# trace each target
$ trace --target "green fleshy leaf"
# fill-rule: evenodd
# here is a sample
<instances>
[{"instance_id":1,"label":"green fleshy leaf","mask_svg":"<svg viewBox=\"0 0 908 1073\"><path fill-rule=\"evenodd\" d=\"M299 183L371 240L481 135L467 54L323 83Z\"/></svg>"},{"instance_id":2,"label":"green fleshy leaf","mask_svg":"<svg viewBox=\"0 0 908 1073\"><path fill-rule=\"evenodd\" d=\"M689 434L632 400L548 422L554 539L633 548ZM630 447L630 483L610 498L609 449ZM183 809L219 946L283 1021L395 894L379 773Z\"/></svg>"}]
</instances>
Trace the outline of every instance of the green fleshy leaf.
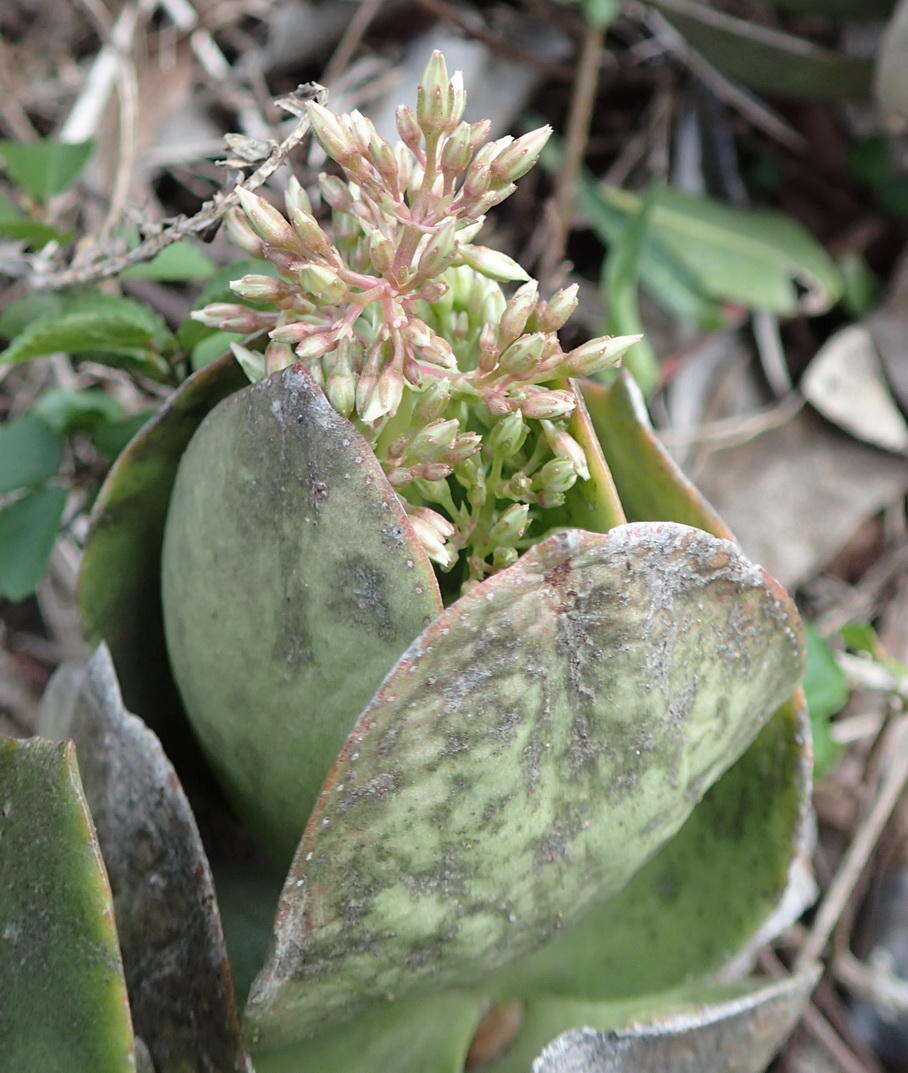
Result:
<instances>
[{"instance_id":1,"label":"green fleshy leaf","mask_svg":"<svg viewBox=\"0 0 908 1073\"><path fill-rule=\"evenodd\" d=\"M163 601L170 662L195 731L242 818L283 862L292 856L324 777L359 713L398 656L442 606L433 571L371 449L348 421L337 414L299 366L253 384L221 403L198 430L181 461L169 511L163 553Z\"/></svg>"},{"instance_id":2,"label":"green fleshy leaf","mask_svg":"<svg viewBox=\"0 0 908 1073\"><path fill-rule=\"evenodd\" d=\"M608 387L589 381L583 381L582 391L594 429L599 439L629 520L634 521L672 520L700 528L726 539L733 539L729 530L699 492L683 474L653 431L640 390L627 373L619 372Z\"/></svg>"},{"instance_id":3,"label":"green fleshy leaf","mask_svg":"<svg viewBox=\"0 0 908 1073\"><path fill-rule=\"evenodd\" d=\"M38 485L56 474L62 459L63 447L61 440L49 423L32 413L0 425L0 496L9 492Z\"/></svg>"},{"instance_id":4,"label":"green fleshy leaf","mask_svg":"<svg viewBox=\"0 0 908 1073\"><path fill-rule=\"evenodd\" d=\"M413 1000L387 1002L363 1012L353 1020L284 1050L253 1053L257 1073L298 1073L302 1069L332 1073L357 1073L392 1070L396 1073L462 1073L466 1054L475 1028L482 1015L485 1001L481 996L460 992L444 992Z\"/></svg>"},{"instance_id":5,"label":"green fleshy leaf","mask_svg":"<svg viewBox=\"0 0 908 1073\"><path fill-rule=\"evenodd\" d=\"M812 729L815 766L818 777L835 765L841 754L841 747L832 739L829 729L829 722L847 703L849 696L847 680L836 659L833 651L819 632L809 624L805 624L807 659L803 683Z\"/></svg>"},{"instance_id":6,"label":"green fleshy leaf","mask_svg":"<svg viewBox=\"0 0 908 1073\"><path fill-rule=\"evenodd\" d=\"M574 1073L578 1070L636 1073L762 1073L790 1033L819 973L814 969L782 980L754 979L722 985L700 985L619 1004L602 1004L574 999L541 999L526 1004L520 1034L502 1057L484 1067L484 1073L526 1073L532 1067L535 1073Z\"/></svg>"},{"instance_id":7,"label":"green fleshy leaf","mask_svg":"<svg viewBox=\"0 0 908 1073\"><path fill-rule=\"evenodd\" d=\"M91 641L106 641L110 649L128 709L140 712L162 740L169 756L176 757L185 746L187 730L166 654L160 598L161 543L169 500L180 458L203 418L220 400L247 382L232 356L188 378L165 405L131 441L111 469L94 506L79 577L78 600L84 626Z\"/></svg>"},{"instance_id":8,"label":"green fleshy leaf","mask_svg":"<svg viewBox=\"0 0 908 1073\"><path fill-rule=\"evenodd\" d=\"M47 569L47 564L57 536L66 500L66 490L60 487L52 485L34 489L0 509L0 595L14 601L22 600L33 592Z\"/></svg>"},{"instance_id":9,"label":"green fleshy leaf","mask_svg":"<svg viewBox=\"0 0 908 1073\"><path fill-rule=\"evenodd\" d=\"M506 967L485 985L499 997L561 995L613 1001L669 989L722 970L797 918L814 890L803 872L810 818L811 778L808 726L802 703L795 698L770 720L741 759L710 789L678 833L615 896L592 909L582 921L558 935L539 951Z\"/></svg>"},{"instance_id":10,"label":"green fleshy leaf","mask_svg":"<svg viewBox=\"0 0 908 1073\"><path fill-rule=\"evenodd\" d=\"M93 149L93 141L67 143L46 139L40 139L32 142L0 141L0 160L11 179L31 196L42 201L63 191L74 182L87 162Z\"/></svg>"},{"instance_id":11,"label":"green fleshy leaf","mask_svg":"<svg viewBox=\"0 0 908 1073\"><path fill-rule=\"evenodd\" d=\"M83 781L113 892L117 926L135 1027L152 1055L157 1073L181 1073L192 1068L249 1073L240 1040L232 985L211 874L192 811L176 774L153 732L124 708L109 652L102 644L80 673L63 667L63 688L50 688L42 706L39 733L73 740L77 749Z\"/></svg>"},{"instance_id":12,"label":"green fleshy leaf","mask_svg":"<svg viewBox=\"0 0 908 1073\"><path fill-rule=\"evenodd\" d=\"M207 255L194 243L188 240L181 240L165 247L149 261L132 266L122 273L123 278L132 278L147 279L166 282L185 282L209 279L215 273L215 265Z\"/></svg>"},{"instance_id":13,"label":"green fleshy leaf","mask_svg":"<svg viewBox=\"0 0 908 1073\"><path fill-rule=\"evenodd\" d=\"M252 992L246 1015L275 1047L350 1014L358 1004L426 987L462 986L487 978L490 970L534 949L625 883L682 824L704 792L743 751L800 678L802 655L795 609L777 585L743 559L731 544L683 525L645 523L619 527L604 535L571 530L536 545L514 566L482 583L447 609L415 640L365 709L322 789L282 895L271 956Z\"/></svg>"},{"instance_id":14,"label":"green fleshy leaf","mask_svg":"<svg viewBox=\"0 0 908 1073\"><path fill-rule=\"evenodd\" d=\"M8 1070L50 1073L135 1073L132 1030L106 874L82 790L72 743L59 745L37 739L22 741L0 739L0 843L3 855L3 880L0 884L0 980L2 984L2 1066Z\"/></svg>"},{"instance_id":15,"label":"green fleshy leaf","mask_svg":"<svg viewBox=\"0 0 908 1073\"><path fill-rule=\"evenodd\" d=\"M123 408L116 399L102 389L71 389L57 388L43 392L32 406L30 412L43 420L61 437L77 432L93 432L103 425L123 418Z\"/></svg>"}]
</instances>

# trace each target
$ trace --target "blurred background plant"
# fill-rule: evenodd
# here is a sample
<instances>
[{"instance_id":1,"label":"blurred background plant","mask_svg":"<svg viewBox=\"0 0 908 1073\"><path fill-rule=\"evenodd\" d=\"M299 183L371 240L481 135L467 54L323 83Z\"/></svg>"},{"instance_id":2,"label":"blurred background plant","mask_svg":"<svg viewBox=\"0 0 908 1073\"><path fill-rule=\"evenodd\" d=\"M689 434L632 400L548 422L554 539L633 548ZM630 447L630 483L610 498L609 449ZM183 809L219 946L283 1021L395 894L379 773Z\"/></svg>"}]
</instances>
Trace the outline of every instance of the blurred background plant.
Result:
<instances>
[{"instance_id":1,"label":"blurred background plant","mask_svg":"<svg viewBox=\"0 0 908 1073\"><path fill-rule=\"evenodd\" d=\"M310 79L328 86L333 111L359 108L390 138L401 86L415 83L432 49L441 48L472 88L467 120L491 116L493 138L549 124L560 134L491 223L495 241L541 280L545 294L577 283L581 301L564 348L601 333L646 335L625 359L644 391L662 440L735 531L745 551L796 593L810 623L807 695L814 727L820 833L814 866L825 894L821 910L764 955L764 968L804 956L805 934L834 936L828 972L778 1067L793 1072L908 1070L908 922L905 917L907 809L893 750L908 688L908 547L905 515L908 382L908 4L891 0L728 0L449 2L445 0L209 0L9 1L0 13L0 458L0 731L28 735L44 683L57 663L85 654L73 609L73 587L90 506L105 471L135 430L181 380L245 337L197 322L190 313L213 302L237 302L227 282L263 268L259 261L237 261L209 203L243 176L250 183L294 130L293 92ZM314 195L325 152L309 141L286 147L303 188ZM286 186L288 169L277 165L271 186Z\"/></svg>"}]
</instances>

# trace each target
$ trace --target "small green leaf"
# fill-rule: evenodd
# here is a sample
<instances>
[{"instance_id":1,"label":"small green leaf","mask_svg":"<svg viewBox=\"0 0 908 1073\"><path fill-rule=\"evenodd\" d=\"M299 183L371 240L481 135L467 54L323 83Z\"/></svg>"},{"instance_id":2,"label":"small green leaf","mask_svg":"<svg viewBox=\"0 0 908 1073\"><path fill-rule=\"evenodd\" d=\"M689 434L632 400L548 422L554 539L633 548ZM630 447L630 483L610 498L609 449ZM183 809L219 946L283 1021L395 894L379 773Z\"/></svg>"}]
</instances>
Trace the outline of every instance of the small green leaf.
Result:
<instances>
[{"instance_id":1,"label":"small green leaf","mask_svg":"<svg viewBox=\"0 0 908 1073\"><path fill-rule=\"evenodd\" d=\"M777 585L741 557L733 545L687 526L643 522L596 535L572 529L535 545L514 565L462 596L423 631L390 672L357 723L324 783L282 894L270 959L252 989L246 1017L277 1045L323 1027L389 992L402 997L416 989L485 985L493 969L533 950L615 892L678 830L708 787L737 759L800 678L802 657L794 607Z\"/></svg>"},{"instance_id":2,"label":"small green leaf","mask_svg":"<svg viewBox=\"0 0 908 1073\"><path fill-rule=\"evenodd\" d=\"M111 395L101 389L74 389L56 388L43 392L31 407L30 412L44 421L61 437L76 432L93 432L104 424L121 419L123 415L123 408Z\"/></svg>"},{"instance_id":3,"label":"small green leaf","mask_svg":"<svg viewBox=\"0 0 908 1073\"><path fill-rule=\"evenodd\" d=\"M63 445L53 428L39 416L30 414L0 425L0 496L9 492L38 485L56 474L62 459Z\"/></svg>"},{"instance_id":4,"label":"small green leaf","mask_svg":"<svg viewBox=\"0 0 908 1073\"><path fill-rule=\"evenodd\" d=\"M107 364L130 367L154 379L170 378L170 368L159 352L171 345L172 339L162 319L147 306L129 299L92 292L74 297L58 311L49 313L31 322L15 337L0 355L0 363L19 363L57 351L90 357Z\"/></svg>"},{"instance_id":5,"label":"small green leaf","mask_svg":"<svg viewBox=\"0 0 908 1073\"><path fill-rule=\"evenodd\" d=\"M662 188L653 193L649 240L645 240L645 250L653 240L687 271L704 295L716 300L737 302L749 308L765 309L785 316L803 312L815 314L828 309L841 295L842 281L838 268L819 243L796 220L774 211L746 210L672 188ZM640 213L644 201L636 194L616 187L598 186L593 192L608 206L632 219ZM648 269L646 257L640 265L645 279Z\"/></svg>"},{"instance_id":6,"label":"small green leaf","mask_svg":"<svg viewBox=\"0 0 908 1073\"><path fill-rule=\"evenodd\" d=\"M66 489L52 485L33 490L0 509L0 594L13 601L21 600L32 593L44 574L58 531L66 499Z\"/></svg>"},{"instance_id":7,"label":"small green leaf","mask_svg":"<svg viewBox=\"0 0 908 1073\"><path fill-rule=\"evenodd\" d=\"M0 221L0 236L25 242L34 249L39 249L52 241L62 244L68 243L73 238L73 233L59 230L51 226L36 220L26 219Z\"/></svg>"},{"instance_id":8,"label":"small green leaf","mask_svg":"<svg viewBox=\"0 0 908 1073\"><path fill-rule=\"evenodd\" d=\"M154 409L147 409L138 413L116 420L106 422L97 427L92 434L92 439L99 452L106 458L111 461L115 460L139 432L158 412Z\"/></svg>"},{"instance_id":9,"label":"small green leaf","mask_svg":"<svg viewBox=\"0 0 908 1073\"><path fill-rule=\"evenodd\" d=\"M818 631L809 624L805 624L807 648L807 662L803 682L813 733L815 769L818 775L822 775L836 763L841 753L841 747L830 737L829 722L847 703L849 696L847 680L836 659L833 650Z\"/></svg>"},{"instance_id":10,"label":"small green leaf","mask_svg":"<svg viewBox=\"0 0 908 1073\"><path fill-rule=\"evenodd\" d=\"M215 267L210 258L195 244L188 240L182 240L165 247L150 261L133 266L122 273L123 278L140 278L168 282L183 282L207 279L213 275Z\"/></svg>"},{"instance_id":11,"label":"small green leaf","mask_svg":"<svg viewBox=\"0 0 908 1073\"><path fill-rule=\"evenodd\" d=\"M44 200L65 190L76 178L88 160L93 149L93 142L65 143L48 139L43 139L30 142L0 141L0 157L10 178L31 196L40 200Z\"/></svg>"},{"instance_id":12,"label":"small green leaf","mask_svg":"<svg viewBox=\"0 0 908 1073\"><path fill-rule=\"evenodd\" d=\"M24 741L0 739L0 843L3 862L0 889L0 980L2 984L2 1067L12 1073L135 1073L130 1015L113 917L111 894L95 833L82 790L72 743L58 745L38 739Z\"/></svg>"}]
</instances>

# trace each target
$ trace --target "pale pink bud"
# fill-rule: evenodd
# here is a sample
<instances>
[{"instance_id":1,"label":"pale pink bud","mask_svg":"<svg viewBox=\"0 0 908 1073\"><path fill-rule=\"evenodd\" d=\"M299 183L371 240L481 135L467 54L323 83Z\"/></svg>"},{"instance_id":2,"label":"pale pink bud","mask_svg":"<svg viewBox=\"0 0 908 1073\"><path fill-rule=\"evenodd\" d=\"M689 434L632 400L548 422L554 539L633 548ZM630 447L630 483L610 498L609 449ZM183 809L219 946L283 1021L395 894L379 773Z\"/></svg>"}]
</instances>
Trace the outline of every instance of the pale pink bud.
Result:
<instances>
[{"instance_id":1,"label":"pale pink bud","mask_svg":"<svg viewBox=\"0 0 908 1073\"><path fill-rule=\"evenodd\" d=\"M299 250L299 239L291 226L280 211L263 198L239 186L236 192L241 205L252 228L268 245L281 249L292 251Z\"/></svg>"},{"instance_id":2,"label":"pale pink bud","mask_svg":"<svg viewBox=\"0 0 908 1073\"><path fill-rule=\"evenodd\" d=\"M306 104L307 113L313 132L327 154L342 164L356 151L337 116L321 105L313 101Z\"/></svg>"},{"instance_id":3,"label":"pale pink bud","mask_svg":"<svg viewBox=\"0 0 908 1073\"><path fill-rule=\"evenodd\" d=\"M455 419L448 420L437 420L420 429L413 438L409 446L409 455L414 459L421 462L438 461L452 445L457 437L459 430L459 422Z\"/></svg>"},{"instance_id":4,"label":"pale pink bud","mask_svg":"<svg viewBox=\"0 0 908 1073\"><path fill-rule=\"evenodd\" d=\"M485 119L470 124L470 139L471 151L475 152L488 138L491 132L492 127L491 120Z\"/></svg>"},{"instance_id":5,"label":"pale pink bud","mask_svg":"<svg viewBox=\"0 0 908 1073\"><path fill-rule=\"evenodd\" d=\"M524 416L530 418L544 418L553 419L567 416L572 413L575 407L575 398L571 392L564 390L543 390L528 394L518 402L518 407Z\"/></svg>"},{"instance_id":6,"label":"pale pink bud","mask_svg":"<svg viewBox=\"0 0 908 1073\"><path fill-rule=\"evenodd\" d=\"M521 335L526 327L527 321L538 299L538 285L535 281L531 280L517 289L508 301L504 312L499 323L497 337L500 346L506 346Z\"/></svg>"},{"instance_id":7,"label":"pale pink bud","mask_svg":"<svg viewBox=\"0 0 908 1073\"><path fill-rule=\"evenodd\" d=\"M459 435L454 443L445 455L445 461L453 466L461 463L478 451L482 445L482 437L480 433L474 432L467 432Z\"/></svg>"},{"instance_id":8,"label":"pale pink bud","mask_svg":"<svg viewBox=\"0 0 908 1073\"><path fill-rule=\"evenodd\" d=\"M261 239L252 228L243 212L233 207L225 215L224 219L227 233L232 242L247 253L255 257L263 256L264 244Z\"/></svg>"},{"instance_id":9,"label":"pale pink bud","mask_svg":"<svg viewBox=\"0 0 908 1073\"><path fill-rule=\"evenodd\" d=\"M506 282L518 280L529 281L529 276L519 264L504 253L484 246L474 245L459 246L459 260L488 278L501 282Z\"/></svg>"},{"instance_id":10,"label":"pale pink bud","mask_svg":"<svg viewBox=\"0 0 908 1073\"><path fill-rule=\"evenodd\" d=\"M274 324L277 314L273 313L253 310L244 305L225 303L212 303L200 310L193 311L191 315L193 319L207 326L219 328L224 331L232 331L247 334L261 330Z\"/></svg>"},{"instance_id":11,"label":"pale pink bud","mask_svg":"<svg viewBox=\"0 0 908 1073\"><path fill-rule=\"evenodd\" d=\"M547 462L535 476L533 480L533 486L550 493L563 493L570 489L576 482L578 474L574 466L569 460L562 458L556 458Z\"/></svg>"},{"instance_id":12,"label":"pale pink bud","mask_svg":"<svg viewBox=\"0 0 908 1073\"><path fill-rule=\"evenodd\" d=\"M540 303L536 316L536 321L539 328L544 331L557 331L564 325L576 309L578 305L578 285L574 284L557 292L545 303Z\"/></svg>"},{"instance_id":13,"label":"pale pink bud","mask_svg":"<svg viewBox=\"0 0 908 1073\"><path fill-rule=\"evenodd\" d=\"M287 217L292 221L294 213L302 212L311 214L312 208L308 195L295 176L291 175L286 186L284 196Z\"/></svg>"},{"instance_id":14,"label":"pale pink bud","mask_svg":"<svg viewBox=\"0 0 908 1073\"><path fill-rule=\"evenodd\" d=\"M397 129L402 141L415 155L421 151L422 139L422 134L416 117L410 107L402 105L396 111L395 116Z\"/></svg>"},{"instance_id":15,"label":"pale pink bud","mask_svg":"<svg viewBox=\"0 0 908 1073\"><path fill-rule=\"evenodd\" d=\"M448 217L429 239L420 255L417 266L417 273L422 276L433 277L443 272L453 261L455 254L455 241L456 221L454 217Z\"/></svg>"},{"instance_id":16,"label":"pale pink bud","mask_svg":"<svg viewBox=\"0 0 908 1073\"><path fill-rule=\"evenodd\" d=\"M268 343L264 351L265 369L268 375L286 368L293 364L294 360L292 349L287 344L271 339Z\"/></svg>"},{"instance_id":17,"label":"pale pink bud","mask_svg":"<svg viewBox=\"0 0 908 1073\"><path fill-rule=\"evenodd\" d=\"M353 201L349 188L345 182L337 176L321 174L318 179L320 191L324 202L337 212L350 213L353 206Z\"/></svg>"},{"instance_id":18,"label":"pale pink bud","mask_svg":"<svg viewBox=\"0 0 908 1073\"><path fill-rule=\"evenodd\" d=\"M525 377L535 369L540 359L546 343L546 337L541 333L533 333L519 338L504 351L500 358L500 365L511 375L519 377Z\"/></svg>"},{"instance_id":19,"label":"pale pink bud","mask_svg":"<svg viewBox=\"0 0 908 1073\"><path fill-rule=\"evenodd\" d=\"M369 237L369 258L375 269L383 276L390 276L393 269L395 253L395 247L391 240L379 231L375 229Z\"/></svg>"},{"instance_id":20,"label":"pale pink bud","mask_svg":"<svg viewBox=\"0 0 908 1073\"><path fill-rule=\"evenodd\" d=\"M424 71L417 93L417 106L416 113L418 124L426 134L437 134L443 131L447 123L450 108L449 95L449 79L445 60L443 54L436 50L432 55Z\"/></svg>"},{"instance_id":21,"label":"pale pink bud","mask_svg":"<svg viewBox=\"0 0 908 1073\"><path fill-rule=\"evenodd\" d=\"M505 509L489 530L489 538L492 543L511 546L522 537L529 520L529 508L527 504L514 503Z\"/></svg>"},{"instance_id":22,"label":"pale pink bud","mask_svg":"<svg viewBox=\"0 0 908 1073\"><path fill-rule=\"evenodd\" d=\"M300 285L306 293L310 294L328 305L339 305L348 294L348 287L340 278L334 270L326 266L314 264L304 264L298 272L298 280Z\"/></svg>"},{"instance_id":23,"label":"pale pink bud","mask_svg":"<svg viewBox=\"0 0 908 1073\"><path fill-rule=\"evenodd\" d=\"M551 421L543 420L541 424L548 443L555 455L570 462L579 476L585 480L589 479L589 471L587 457L582 447L570 434L554 425Z\"/></svg>"},{"instance_id":24,"label":"pale pink bud","mask_svg":"<svg viewBox=\"0 0 908 1073\"><path fill-rule=\"evenodd\" d=\"M415 415L425 421L431 421L440 417L444 412L450 400L451 392L451 386L447 380L436 380L420 395L415 407Z\"/></svg>"},{"instance_id":25,"label":"pale pink bud","mask_svg":"<svg viewBox=\"0 0 908 1073\"><path fill-rule=\"evenodd\" d=\"M643 338L641 334L627 336L611 337L603 337L591 340L569 352L565 364L566 371L573 376L589 376L615 364L624 353Z\"/></svg>"},{"instance_id":26,"label":"pale pink bud","mask_svg":"<svg viewBox=\"0 0 908 1073\"><path fill-rule=\"evenodd\" d=\"M251 301L258 301L277 302L293 293L292 289L287 283L274 277L265 275L250 274L229 283L230 289L239 296Z\"/></svg>"},{"instance_id":27,"label":"pale pink bud","mask_svg":"<svg viewBox=\"0 0 908 1073\"><path fill-rule=\"evenodd\" d=\"M542 150L552 134L552 128L546 125L520 137L500 152L491 163L491 173L496 186L515 182L533 167L537 161Z\"/></svg>"}]
</instances>

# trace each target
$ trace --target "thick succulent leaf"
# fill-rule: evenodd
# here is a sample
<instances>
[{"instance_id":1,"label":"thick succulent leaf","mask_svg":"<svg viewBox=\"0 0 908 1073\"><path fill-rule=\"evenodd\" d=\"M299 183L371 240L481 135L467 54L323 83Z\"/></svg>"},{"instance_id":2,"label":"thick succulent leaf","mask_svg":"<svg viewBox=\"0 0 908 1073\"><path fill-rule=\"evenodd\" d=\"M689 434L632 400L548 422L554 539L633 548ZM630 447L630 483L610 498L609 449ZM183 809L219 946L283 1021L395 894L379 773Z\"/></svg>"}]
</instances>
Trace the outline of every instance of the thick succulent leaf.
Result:
<instances>
[{"instance_id":1,"label":"thick succulent leaf","mask_svg":"<svg viewBox=\"0 0 908 1073\"><path fill-rule=\"evenodd\" d=\"M558 935L539 951L508 966L486 984L498 997L581 994L590 999L615 1000L674 988L746 959L748 950L775 934L799 915L813 892L808 878L806 845L810 821L811 776L808 722L801 701L796 697L777 713L738 762L708 792L676 836L611 899L593 908L579 923Z\"/></svg>"},{"instance_id":2,"label":"thick succulent leaf","mask_svg":"<svg viewBox=\"0 0 908 1073\"><path fill-rule=\"evenodd\" d=\"M163 593L167 641L176 678L194 728L241 816L285 863L292 856L323 779L358 715L399 655L442 607L434 572L373 452L348 421L334 411L300 365L269 377L224 400L204 421L181 462L167 523L163 560Z\"/></svg>"},{"instance_id":3,"label":"thick succulent leaf","mask_svg":"<svg viewBox=\"0 0 908 1073\"><path fill-rule=\"evenodd\" d=\"M322 790L281 898L271 959L253 989L247 1010L253 1024L277 1044L350 1012L359 1002L421 986L462 986L539 945L601 898L617 890L678 829L707 788L740 755L799 678L803 654L795 610L783 592L729 543L687 526L665 523L621 526L604 535L573 530L555 535L448 608L412 645L366 708Z\"/></svg>"},{"instance_id":4,"label":"thick succulent leaf","mask_svg":"<svg viewBox=\"0 0 908 1073\"><path fill-rule=\"evenodd\" d=\"M131 1024L107 878L79 778L74 746L38 740L0 740L0 850L3 854L0 887L0 1067L12 1071L51 1073L133 1073L135 1066Z\"/></svg>"},{"instance_id":5,"label":"thick succulent leaf","mask_svg":"<svg viewBox=\"0 0 908 1073\"><path fill-rule=\"evenodd\" d=\"M752 980L734 984L697 988L619 1006L600 1005L572 1000L543 1000L526 1005L522 1032L512 1048L501 1060L486 1067L485 1073L580 1073L722 1073L762 1073L791 1031L819 974L814 968L793 977L777 980ZM534 1055L546 1040L551 1040L534 1061ZM552 1034L565 1033L552 1040Z\"/></svg>"},{"instance_id":6,"label":"thick succulent leaf","mask_svg":"<svg viewBox=\"0 0 908 1073\"><path fill-rule=\"evenodd\" d=\"M604 532L627 521L616 486L590 418L577 382L572 380L561 385L572 389L577 399L577 405L569 424L569 433L580 443L586 454L590 471L590 479L578 482L568 491L562 512L566 525L595 532Z\"/></svg>"},{"instance_id":7,"label":"thick succulent leaf","mask_svg":"<svg viewBox=\"0 0 908 1073\"><path fill-rule=\"evenodd\" d=\"M386 1002L362 1012L354 1019L282 1050L254 1053L256 1073L299 1073L303 1070L322 1073L462 1073L467 1052L477 1024L482 1016L487 1001L474 993L454 991L437 993L413 1000Z\"/></svg>"},{"instance_id":8,"label":"thick succulent leaf","mask_svg":"<svg viewBox=\"0 0 908 1073\"><path fill-rule=\"evenodd\" d=\"M142 721L124 709L110 655L102 644L75 682L73 668L62 668L63 683L53 686L42 708L40 732L73 739L76 745L86 795L95 821L114 896L114 906L135 1028L150 1051L158 1073L182 1073L187 1069L247 1070L247 1062L241 1047L231 978L210 870L189 803L157 738Z\"/></svg>"},{"instance_id":9,"label":"thick succulent leaf","mask_svg":"<svg viewBox=\"0 0 908 1073\"><path fill-rule=\"evenodd\" d=\"M154 418L138 433L111 469L93 508L90 533L82 559L78 598L84 625L91 641L105 641L110 648L128 709L141 713L163 741L171 757L179 754L181 733L185 730L177 692L171 677L165 646L160 594L161 545L167 509L179 460L202 419L216 403L248 382L232 356L210 365L186 380Z\"/></svg>"},{"instance_id":10,"label":"thick succulent leaf","mask_svg":"<svg viewBox=\"0 0 908 1073\"><path fill-rule=\"evenodd\" d=\"M622 370L607 387L589 380L583 382L582 389L590 419L600 442L629 521L672 520L697 527L727 539L732 539L731 533L709 504L682 472L660 442L652 428L640 390L629 375Z\"/></svg>"}]
</instances>

